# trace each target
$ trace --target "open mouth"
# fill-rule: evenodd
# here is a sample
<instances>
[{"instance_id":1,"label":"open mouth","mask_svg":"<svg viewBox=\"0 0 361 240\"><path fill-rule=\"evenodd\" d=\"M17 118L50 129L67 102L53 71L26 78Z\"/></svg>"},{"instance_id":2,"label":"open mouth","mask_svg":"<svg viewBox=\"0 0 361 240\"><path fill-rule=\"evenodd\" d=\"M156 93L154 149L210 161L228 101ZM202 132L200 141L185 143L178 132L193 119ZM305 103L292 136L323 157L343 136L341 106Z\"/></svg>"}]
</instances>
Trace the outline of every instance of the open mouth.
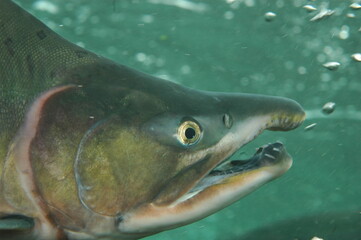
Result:
<instances>
[{"instance_id":1,"label":"open mouth","mask_svg":"<svg viewBox=\"0 0 361 240\"><path fill-rule=\"evenodd\" d=\"M228 189L232 191L239 188L239 196L234 195L234 199L239 198L243 196L267 182L278 177L287 171L292 166L292 158L287 152L284 146L281 142L277 142L259 147L252 157L244 160L230 160L233 155L246 144L250 142L266 129L273 131L287 131L298 127L303 121L306 115L302 114L277 114L269 118L254 118L241 127L247 131L240 131L243 136L235 135L244 140L238 149L233 149L233 154L218 162L218 164L211 169L209 169L207 174L199 179L199 181L180 198L175 202L179 203L196 198L203 194L219 192Z\"/></svg>"},{"instance_id":2,"label":"open mouth","mask_svg":"<svg viewBox=\"0 0 361 240\"><path fill-rule=\"evenodd\" d=\"M265 145L259 148L253 156L246 160L230 160L230 157L219 164L214 168L204 177L200 179L198 183L185 194L170 205L151 205L145 207L135 214L131 216L133 221L123 222L118 227L127 232L136 232L140 227L145 231L150 231L156 226L163 226L167 229L182 224L202 218L231 204L259 187L269 181L281 175L289 169L292 163L292 159L281 142L274 143Z\"/></svg>"},{"instance_id":3,"label":"open mouth","mask_svg":"<svg viewBox=\"0 0 361 240\"><path fill-rule=\"evenodd\" d=\"M199 202L208 201L212 198L219 203L223 202L218 206L225 206L237 200L266 183L278 177L287 171L292 166L292 159L281 142L277 142L259 147L254 155L248 159L244 160L231 160L233 155L245 145L253 140L265 130L280 131L286 131L291 130L297 127L303 122L305 116L302 111L294 114L277 114L262 116L258 116L245 120L221 140L218 144L214 146L213 154L209 154L205 153L202 159L177 176L176 181L170 183L168 192L164 191L162 196L157 199L157 204L161 205L166 204L176 205L199 201ZM173 201L163 197L168 195L168 197L179 179L183 179L184 187L179 189L189 189L178 195L178 198L173 197ZM194 171L203 168L198 164L206 164L202 171ZM227 149L225 152L221 150L217 156L217 149ZM193 177L193 181L190 180L190 176Z\"/></svg>"},{"instance_id":4,"label":"open mouth","mask_svg":"<svg viewBox=\"0 0 361 240\"><path fill-rule=\"evenodd\" d=\"M208 187L220 183L225 179L233 176L242 174L248 171L250 171L264 167L275 165L281 162L288 162L288 169L291 165L292 161L286 150L284 146L281 142L275 142L277 143L268 144L258 148L256 152L253 156L248 159L244 160L231 160L229 158L221 163L209 172L210 173L200 180L196 186L191 189L188 193L189 194L188 198L203 190Z\"/></svg>"},{"instance_id":5,"label":"open mouth","mask_svg":"<svg viewBox=\"0 0 361 240\"><path fill-rule=\"evenodd\" d=\"M139 228L144 232L150 232L160 228L164 230L183 225L203 218L233 203L261 186L285 173L292 164L292 159L281 142L271 143L258 148L253 156L245 160L232 160L232 156L246 144L250 142L265 130L287 131L296 128L303 122L305 115L302 109L298 108L290 113L279 113L257 116L246 119L233 129L208 151L202 153L201 159L171 180L152 203L141 207L135 211L127 215L118 227L121 231L129 233L139 232Z\"/></svg>"}]
</instances>

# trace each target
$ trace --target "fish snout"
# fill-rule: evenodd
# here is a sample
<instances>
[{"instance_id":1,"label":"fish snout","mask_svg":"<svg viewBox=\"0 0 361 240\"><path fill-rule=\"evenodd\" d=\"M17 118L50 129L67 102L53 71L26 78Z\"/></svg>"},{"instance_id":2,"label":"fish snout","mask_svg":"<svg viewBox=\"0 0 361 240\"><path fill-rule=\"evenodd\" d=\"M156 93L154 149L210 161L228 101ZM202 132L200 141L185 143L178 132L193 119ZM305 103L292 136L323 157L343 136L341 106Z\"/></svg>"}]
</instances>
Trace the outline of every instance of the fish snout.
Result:
<instances>
[{"instance_id":1,"label":"fish snout","mask_svg":"<svg viewBox=\"0 0 361 240\"><path fill-rule=\"evenodd\" d=\"M249 95L244 98L246 99L241 99L242 102L247 102L247 104L239 104L243 106L238 109L237 108L235 114L242 118L250 117L263 116L268 119L264 128L269 130L276 131L287 131L292 130L296 128L302 124L306 116L305 112L299 103L291 99L280 97L257 95Z\"/></svg>"},{"instance_id":2,"label":"fish snout","mask_svg":"<svg viewBox=\"0 0 361 240\"><path fill-rule=\"evenodd\" d=\"M266 125L266 129L274 131L287 131L292 130L296 128L302 124L305 119L306 115L305 111L303 109L300 104L293 100L287 98L277 97L270 97L270 101L271 105L269 106L271 118L270 122Z\"/></svg>"},{"instance_id":3,"label":"fish snout","mask_svg":"<svg viewBox=\"0 0 361 240\"><path fill-rule=\"evenodd\" d=\"M287 131L292 130L296 128L302 124L305 119L306 115L304 111L301 108L299 111L295 112L286 112L276 113L272 115L271 120L266 126L267 131L268 130L275 131Z\"/></svg>"}]
</instances>

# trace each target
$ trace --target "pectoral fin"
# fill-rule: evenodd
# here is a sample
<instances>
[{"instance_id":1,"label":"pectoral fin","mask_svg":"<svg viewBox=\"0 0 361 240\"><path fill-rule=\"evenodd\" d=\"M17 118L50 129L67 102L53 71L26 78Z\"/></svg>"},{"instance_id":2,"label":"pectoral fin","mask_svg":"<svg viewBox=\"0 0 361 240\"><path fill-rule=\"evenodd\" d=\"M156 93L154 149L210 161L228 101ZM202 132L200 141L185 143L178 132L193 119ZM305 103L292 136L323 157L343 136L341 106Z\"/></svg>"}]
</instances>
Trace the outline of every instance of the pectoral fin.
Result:
<instances>
[{"instance_id":1,"label":"pectoral fin","mask_svg":"<svg viewBox=\"0 0 361 240\"><path fill-rule=\"evenodd\" d=\"M1 218L0 219L0 233L1 239L18 240L35 240L33 235L33 231L35 226L34 219L27 217L23 215L8 215Z\"/></svg>"},{"instance_id":2,"label":"pectoral fin","mask_svg":"<svg viewBox=\"0 0 361 240\"><path fill-rule=\"evenodd\" d=\"M25 216L21 215L9 215L11 216L7 216L0 219L0 232L7 231L24 231L31 230L34 226L34 220Z\"/></svg>"}]
</instances>

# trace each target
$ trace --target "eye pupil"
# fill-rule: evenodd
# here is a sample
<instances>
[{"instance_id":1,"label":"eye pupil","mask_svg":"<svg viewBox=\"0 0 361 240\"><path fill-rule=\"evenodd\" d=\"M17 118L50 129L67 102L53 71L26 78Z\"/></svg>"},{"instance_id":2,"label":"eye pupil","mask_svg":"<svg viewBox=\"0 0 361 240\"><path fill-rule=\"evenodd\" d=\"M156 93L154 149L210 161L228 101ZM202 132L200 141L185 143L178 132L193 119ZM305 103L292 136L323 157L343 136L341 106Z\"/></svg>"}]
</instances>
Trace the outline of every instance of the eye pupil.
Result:
<instances>
[{"instance_id":1,"label":"eye pupil","mask_svg":"<svg viewBox=\"0 0 361 240\"><path fill-rule=\"evenodd\" d=\"M196 132L194 128L190 128L190 127L185 130L185 135L187 139L193 139L195 137L196 133Z\"/></svg>"}]
</instances>

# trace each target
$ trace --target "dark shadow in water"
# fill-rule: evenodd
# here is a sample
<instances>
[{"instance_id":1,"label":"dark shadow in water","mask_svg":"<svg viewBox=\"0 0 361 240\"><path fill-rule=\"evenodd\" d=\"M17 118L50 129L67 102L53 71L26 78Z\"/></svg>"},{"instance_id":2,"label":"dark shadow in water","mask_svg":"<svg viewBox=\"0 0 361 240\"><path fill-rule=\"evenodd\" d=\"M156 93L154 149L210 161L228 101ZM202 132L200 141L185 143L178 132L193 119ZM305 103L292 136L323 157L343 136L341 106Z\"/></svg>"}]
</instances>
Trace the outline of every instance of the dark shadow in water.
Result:
<instances>
[{"instance_id":1,"label":"dark shadow in water","mask_svg":"<svg viewBox=\"0 0 361 240\"><path fill-rule=\"evenodd\" d=\"M353 212L330 213L311 216L306 216L299 218L283 221L251 231L244 235L236 237L230 238L227 240L310 240L316 236L325 240L361 240L361 212Z\"/></svg>"}]
</instances>

